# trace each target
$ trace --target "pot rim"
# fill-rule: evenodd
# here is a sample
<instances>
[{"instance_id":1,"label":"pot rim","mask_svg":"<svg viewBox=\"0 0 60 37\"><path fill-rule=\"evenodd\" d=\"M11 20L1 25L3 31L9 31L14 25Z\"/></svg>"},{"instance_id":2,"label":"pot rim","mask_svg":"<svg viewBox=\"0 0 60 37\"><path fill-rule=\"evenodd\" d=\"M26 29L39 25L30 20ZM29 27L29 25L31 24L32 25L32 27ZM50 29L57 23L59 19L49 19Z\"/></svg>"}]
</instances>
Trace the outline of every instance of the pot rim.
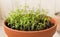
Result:
<instances>
[{"instance_id":1,"label":"pot rim","mask_svg":"<svg viewBox=\"0 0 60 37\"><path fill-rule=\"evenodd\" d=\"M54 26L51 27L47 29L38 31L23 31L15 30L10 28L5 25L5 21L4 20L4 25L3 26L8 29L15 32L19 32L30 33L41 32L49 31L50 30L56 27L57 27L57 23L55 19L52 18L53 22L54 22Z\"/></svg>"}]
</instances>

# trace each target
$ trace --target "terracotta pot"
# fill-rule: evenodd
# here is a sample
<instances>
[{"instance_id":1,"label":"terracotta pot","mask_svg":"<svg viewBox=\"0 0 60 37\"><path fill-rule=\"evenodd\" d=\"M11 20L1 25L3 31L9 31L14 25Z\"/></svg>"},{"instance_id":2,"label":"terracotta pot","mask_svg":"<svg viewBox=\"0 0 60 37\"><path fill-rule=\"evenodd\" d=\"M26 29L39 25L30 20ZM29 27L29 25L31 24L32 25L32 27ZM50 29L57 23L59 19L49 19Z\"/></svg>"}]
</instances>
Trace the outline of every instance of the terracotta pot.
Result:
<instances>
[{"instance_id":1,"label":"terracotta pot","mask_svg":"<svg viewBox=\"0 0 60 37\"><path fill-rule=\"evenodd\" d=\"M37 31L20 31L9 28L5 25L4 26L4 30L8 36L9 37L53 37L54 34L56 30L56 25L57 27L56 22L54 19L51 19L51 22L55 23L53 24L55 25L50 28L45 30Z\"/></svg>"}]
</instances>

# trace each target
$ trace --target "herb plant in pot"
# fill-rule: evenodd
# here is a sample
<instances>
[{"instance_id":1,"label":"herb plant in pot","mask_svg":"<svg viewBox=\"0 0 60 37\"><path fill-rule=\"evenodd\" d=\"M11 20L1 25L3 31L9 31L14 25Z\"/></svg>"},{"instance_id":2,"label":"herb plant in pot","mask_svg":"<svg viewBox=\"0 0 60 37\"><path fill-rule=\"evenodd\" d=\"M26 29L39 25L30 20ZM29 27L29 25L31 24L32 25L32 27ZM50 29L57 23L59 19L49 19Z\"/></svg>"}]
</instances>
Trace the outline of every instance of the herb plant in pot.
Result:
<instances>
[{"instance_id":1,"label":"herb plant in pot","mask_svg":"<svg viewBox=\"0 0 60 37\"><path fill-rule=\"evenodd\" d=\"M22 9L18 9L14 11L12 11L12 12L8 18L4 21L4 30L8 37L53 37L54 34L56 30L56 25L57 27L56 22L53 18L50 18L52 17L45 15L47 14L42 13L44 12L44 10L40 11L39 9L33 10L35 9L28 10Z\"/></svg>"}]
</instances>

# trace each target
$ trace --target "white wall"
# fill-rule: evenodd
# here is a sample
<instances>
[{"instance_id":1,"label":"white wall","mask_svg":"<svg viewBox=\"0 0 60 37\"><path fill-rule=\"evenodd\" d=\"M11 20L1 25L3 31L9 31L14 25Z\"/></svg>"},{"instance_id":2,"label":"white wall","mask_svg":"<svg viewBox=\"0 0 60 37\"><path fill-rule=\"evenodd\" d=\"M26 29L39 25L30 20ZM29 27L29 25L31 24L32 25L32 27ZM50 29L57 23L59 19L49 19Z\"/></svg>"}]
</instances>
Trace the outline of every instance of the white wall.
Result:
<instances>
[{"instance_id":1,"label":"white wall","mask_svg":"<svg viewBox=\"0 0 60 37\"><path fill-rule=\"evenodd\" d=\"M56 11L60 11L60 0L26 0L27 3L29 4L30 6L33 6L33 5L36 6L38 1L38 3L40 3L42 9L43 8L45 9L48 10L49 14L52 15L55 13L55 9ZM0 7L1 7L1 12L0 12L0 15L2 15L2 18L4 18L5 16L7 16L10 10L14 9L17 5L19 8L20 4L24 4L25 2L24 2L25 0L0 0ZM33 1L31 2L31 1ZM55 6L55 5L57 5ZM16 3L17 2L17 3ZM56 7L56 8L55 8Z\"/></svg>"},{"instance_id":2,"label":"white wall","mask_svg":"<svg viewBox=\"0 0 60 37\"><path fill-rule=\"evenodd\" d=\"M8 15L10 9L11 11L12 7L11 0L0 0L0 1L1 13L2 18L3 18Z\"/></svg>"},{"instance_id":3,"label":"white wall","mask_svg":"<svg viewBox=\"0 0 60 37\"><path fill-rule=\"evenodd\" d=\"M56 0L56 11L60 11L60 0Z\"/></svg>"}]
</instances>

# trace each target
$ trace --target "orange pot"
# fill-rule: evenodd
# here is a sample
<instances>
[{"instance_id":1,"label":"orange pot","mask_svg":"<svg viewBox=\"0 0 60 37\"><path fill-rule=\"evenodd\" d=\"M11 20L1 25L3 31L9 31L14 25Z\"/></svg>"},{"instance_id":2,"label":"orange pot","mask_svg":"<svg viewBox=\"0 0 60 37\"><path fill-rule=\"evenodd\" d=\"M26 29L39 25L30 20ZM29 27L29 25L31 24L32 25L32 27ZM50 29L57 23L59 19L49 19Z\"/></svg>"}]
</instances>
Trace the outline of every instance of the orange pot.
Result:
<instances>
[{"instance_id":1,"label":"orange pot","mask_svg":"<svg viewBox=\"0 0 60 37\"><path fill-rule=\"evenodd\" d=\"M56 30L57 24L56 26L56 21L53 19L51 19L51 22L55 23L53 24L55 25L50 28L45 30L37 31L20 31L9 28L5 25L4 26L4 30L8 36L9 37L53 37L54 34Z\"/></svg>"}]
</instances>

